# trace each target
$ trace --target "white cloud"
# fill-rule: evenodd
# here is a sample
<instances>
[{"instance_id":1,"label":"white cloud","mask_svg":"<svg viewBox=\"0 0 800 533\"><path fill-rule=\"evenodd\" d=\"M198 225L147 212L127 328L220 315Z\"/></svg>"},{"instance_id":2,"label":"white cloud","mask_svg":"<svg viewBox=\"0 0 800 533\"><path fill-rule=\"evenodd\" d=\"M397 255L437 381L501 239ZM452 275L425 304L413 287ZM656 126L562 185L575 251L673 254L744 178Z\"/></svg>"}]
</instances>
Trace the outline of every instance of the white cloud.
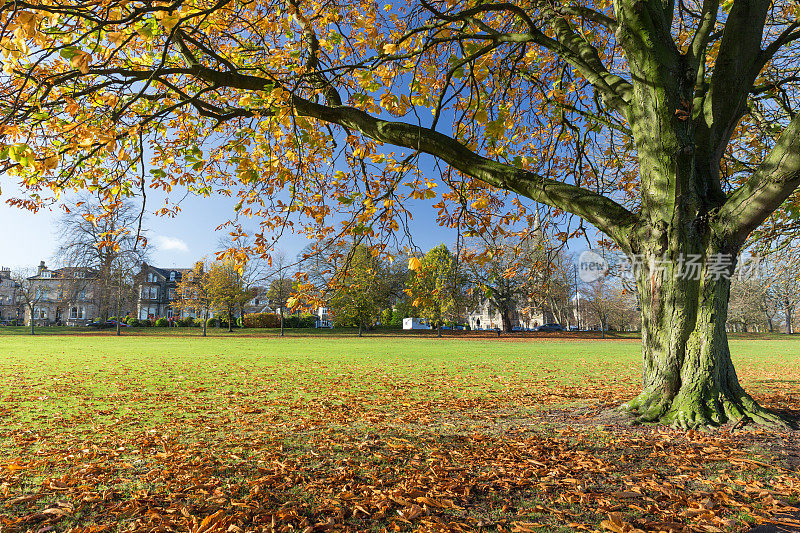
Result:
<instances>
[{"instance_id":1,"label":"white cloud","mask_svg":"<svg viewBox=\"0 0 800 533\"><path fill-rule=\"evenodd\" d=\"M160 251L173 251L188 252L189 250L188 245L182 240L177 238L160 235L154 237L155 247Z\"/></svg>"}]
</instances>

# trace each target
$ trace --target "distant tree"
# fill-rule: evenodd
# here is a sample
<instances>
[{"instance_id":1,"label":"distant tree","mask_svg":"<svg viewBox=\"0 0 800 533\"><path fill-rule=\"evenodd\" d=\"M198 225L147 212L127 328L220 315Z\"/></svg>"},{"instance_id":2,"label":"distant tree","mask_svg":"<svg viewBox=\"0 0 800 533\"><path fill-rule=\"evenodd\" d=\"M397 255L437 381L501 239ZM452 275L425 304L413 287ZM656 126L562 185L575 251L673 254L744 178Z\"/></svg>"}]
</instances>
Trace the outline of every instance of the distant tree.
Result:
<instances>
[{"instance_id":1,"label":"distant tree","mask_svg":"<svg viewBox=\"0 0 800 533\"><path fill-rule=\"evenodd\" d=\"M238 266L233 260L228 259L221 261L216 261L207 266L202 279L205 293L209 300L210 307L217 313L221 313L227 317L228 331L232 331L235 312L241 305L252 297L252 293L245 287L242 274Z\"/></svg>"},{"instance_id":2,"label":"distant tree","mask_svg":"<svg viewBox=\"0 0 800 533\"><path fill-rule=\"evenodd\" d=\"M366 246L356 245L350 252L330 284L330 293L328 304L337 322L343 325L353 325L358 327L358 335L362 335L363 328L373 325L377 320L382 310L388 303L394 289L390 267L386 264Z\"/></svg>"},{"instance_id":3,"label":"distant tree","mask_svg":"<svg viewBox=\"0 0 800 533\"><path fill-rule=\"evenodd\" d=\"M413 316L413 310L412 301L404 291L402 296L397 299L392 310L391 326L397 328L403 328L403 320Z\"/></svg>"},{"instance_id":4,"label":"distant tree","mask_svg":"<svg viewBox=\"0 0 800 533\"><path fill-rule=\"evenodd\" d=\"M84 197L58 220L59 247L56 253L58 260L62 265L90 270L96 275L93 285L93 295L98 304L99 317L106 320L112 313L118 317L123 313L123 307L132 305L136 298L133 278L138 267L146 258L146 241L141 230L141 214L131 202L119 202L109 205L89 197ZM76 279L65 283L62 291L77 294L86 287L86 279ZM117 324L117 335L121 332Z\"/></svg>"},{"instance_id":5,"label":"distant tree","mask_svg":"<svg viewBox=\"0 0 800 533\"><path fill-rule=\"evenodd\" d=\"M638 313L636 309L635 296L624 287L619 278L606 276L592 282L583 284L580 289L581 303L589 318L598 321L603 338L609 329L609 325L612 318L617 318L620 329L627 329L627 325L634 321Z\"/></svg>"},{"instance_id":6,"label":"distant tree","mask_svg":"<svg viewBox=\"0 0 800 533\"><path fill-rule=\"evenodd\" d=\"M245 310L248 300L255 298L262 292L264 283L269 281L273 267L277 261L286 265L285 254L279 251L272 254L272 259L255 251L257 247L256 238L248 234L238 233L232 233L226 237L220 239L219 244L223 251L218 254L218 259L234 262L239 273L239 282L244 293L238 304L238 310L243 325Z\"/></svg>"},{"instance_id":7,"label":"distant tree","mask_svg":"<svg viewBox=\"0 0 800 533\"><path fill-rule=\"evenodd\" d=\"M192 270L182 275L180 280L176 286L176 299L173 303L173 308L180 312L183 311L202 319L202 335L207 336L207 323L211 306L211 301L207 289L205 273L206 274L207 266L204 261L197 261Z\"/></svg>"},{"instance_id":8,"label":"distant tree","mask_svg":"<svg viewBox=\"0 0 800 533\"><path fill-rule=\"evenodd\" d=\"M392 322L393 312L392 308L388 307L381 312L380 321L382 326L390 326Z\"/></svg>"},{"instance_id":9,"label":"distant tree","mask_svg":"<svg viewBox=\"0 0 800 533\"><path fill-rule=\"evenodd\" d=\"M547 247L542 250L543 258L539 261L542 271L539 282L535 287L535 294L541 305L551 313L559 324L569 323L572 312L572 305L571 298L576 289L573 271L574 265L571 259L562 247Z\"/></svg>"},{"instance_id":10,"label":"distant tree","mask_svg":"<svg viewBox=\"0 0 800 533\"><path fill-rule=\"evenodd\" d=\"M774 301L776 306L783 315L785 325L784 332L788 334L794 333L795 312L800 301L800 253L794 248L787 248L772 253L762 260L762 266L764 274L764 282L768 295L767 299Z\"/></svg>"},{"instance_id":11,"label":"distant tree","mask_svg":"<svg viewBox=\"0 0 800 533\"><path fill-rule=\"evenodd\" d=\"M18 301L25 305L29 311L30 321L30 334L35 335L35 329L34 311L37 305L44 297L44 293L38 283L30 278L35 275L35 271L31 269L21 269L14 273L13 278L18 287L17 292Z\"/></svg>"},{"instance_id":12,"label":"distant tree","mask_svg":"<svg viewBox=\"0 0 800 533\"><path fill-rule=\"evenodd\" d=\"M510 332L516 319L534 310L549 311L561 321L568 314L570 293L569 270L569 261L560 247L553 246L541 231L536 231L519 242L510 237L484 237L484 241L466 250L463 255L477 303L487 303L490 311L500 315L503 331Z\"/></svg>"},{"instance_id":13,"label":"distant tree","mask_svg":"<svg viewBox=\"0 0 800 533\"><path fill-rule=\"evenodd\" d=\"M413 257L409 260L409 268L415 272L409 279L407 292L412 300L412 304L419 312L421 317L437 328L438 335L441 336L441 328L445 320L457 320L468 298L468 278L457 257L450 251L446 245L442 244L426 252L421 260Z\"/></svg>"},{"instance_id":14,"label":"distant tree","mask_svg":"<svg viewBox=\"0 0 800 533\"><path fill-rule=\"evenodd\" d=\"M765 323L764 305L767 297L765 294L768 290L761 280L744 278L740 279L734 276L731 284L728 317L729 326L734 330L747 332L754 326L759 326Z\"/></svg>"},{"instance_id":15,"label":"distant tree","mask_svg":"<svg viewBox=\"0 0 800 533\"><path fill-rule=\"evenodd\" d=\"M288 260L286 254L282 251L278 251L273 255L271 267L272 272L268 274L269 286L267 297L270 303L270 307L278 309L280 318L280 336L284 336L284 322L287 299L290 297L294 290L293 274Z\"/></svg>"}]
</instances>

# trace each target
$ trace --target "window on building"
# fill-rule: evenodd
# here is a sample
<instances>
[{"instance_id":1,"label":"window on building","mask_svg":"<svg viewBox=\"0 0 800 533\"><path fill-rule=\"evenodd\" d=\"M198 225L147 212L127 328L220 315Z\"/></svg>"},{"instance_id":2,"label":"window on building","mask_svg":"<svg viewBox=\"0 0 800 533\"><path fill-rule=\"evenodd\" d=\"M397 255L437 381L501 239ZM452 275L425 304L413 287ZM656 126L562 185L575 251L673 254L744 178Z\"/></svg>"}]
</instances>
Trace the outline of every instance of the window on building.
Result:
<instances>
[{"instance_id":1,"label":"window on building","mask_svg":"<svg viewBox=\"0 0 800 533\"><path fill-rule=\"evenodd\" d=\"M176 273L175 271L171 271L170 274L170 281L175 281L176 277Z\"/></svg>"},{"instance_id":2,"label":"window on building","mask_svg":"<svg viewBox=\"0 0 800 533\"><path fill-rule=\"evenodd\" d=\"M35 307L34 310L33 317L36 319L47 319L47 308L45 307Z\"/></svg>"},{"instance_id":3,"label":"window on building","mask_svg":"<svg viewBox=\"0 0 800 533\"><path fill-rule=\"evenodd\" d=\"M174 300L175 298L175 290L174 288L170 288L168 292L168 296L170 300Z\"/></svg>"},{"instance_id":4,"label":"window on building","mask_svg":"<svg viewBox=\"0 0 800 533\"><path fill-rule=\"evenodd\" d=\"M86 310L85 306L72 306L70 309L70 319L84 319L86 316Z\"/></svg>"},{"instance_id":5,"label":"window on building","mask_svg":"<svg viewBox=\"0 0 800 533\"><path fill-rule=\"evenodd\" d=\"M149 290L149 298L152 299L157 299L158 297L158 287L150 287Z\"/></svg>"},{"instance_id":6,"label":"window on building","mask_svg":"<svg viewBox=\"0 0 800 533\"><path fill-rule=\"evenodd\" d=\"M156 274L151 272L152 273L149 273L147 278L148 282L155 282L157 281Z\"/></svg>"},{"instance_id":7,"label":"window on building","mask_svg":"<svg viewBox=\"0 0 800 533\"><path fill-rule=\"evenodd\" d=\"M36 289L36 298L41 300L42 299L47 299L48 297L48 293L47 289L40 287Z\"/></svg>"},{"instance_id":8,"label":"window on building","mask_svg":"<svg viewBox=\"0 0 800 533\"><path fill-rule=\"evenodd\" d=\"M79 279L85 278L85 272L81 271L75 271L74 274L74 278Z\"/></svg>"},{"instance_id":9,"label":"window on building","mask_svg":"<svg viewBox=\"0 0 800 533\"><path fill-rule=\"evenodd\" d=\"M42 271L40 277L43 279L51 279L52 277L52 272L48 271Z\"/></svg>"}]
</instances>

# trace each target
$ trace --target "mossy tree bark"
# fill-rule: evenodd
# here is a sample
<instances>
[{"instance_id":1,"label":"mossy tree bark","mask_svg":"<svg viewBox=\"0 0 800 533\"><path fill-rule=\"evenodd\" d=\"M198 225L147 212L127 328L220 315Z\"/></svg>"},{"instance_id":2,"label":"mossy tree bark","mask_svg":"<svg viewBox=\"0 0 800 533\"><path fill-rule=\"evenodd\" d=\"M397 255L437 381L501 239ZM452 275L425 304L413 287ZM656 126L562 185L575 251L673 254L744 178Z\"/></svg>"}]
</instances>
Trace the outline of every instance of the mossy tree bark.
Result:
<instances>
[{"instance_id":1,"label":"mossy tree bark","mask_svg":"<svg viewBox=\"0 0 800 533\"><path fill-rule=\"evenodd\" d=\"M735 267L736 249L722 247L713 239L693 257L703 257L686 268L685 257L671 257L664 253L646 255L636 277L642 312L643 391L635 398L622 407L636 414L641 422L668 422L685 429L747 419L764 424L786 424L780 417L762 407L741 387L731 358L725 326L730 288L730 277Z\"/></svg>"}]
</instances>

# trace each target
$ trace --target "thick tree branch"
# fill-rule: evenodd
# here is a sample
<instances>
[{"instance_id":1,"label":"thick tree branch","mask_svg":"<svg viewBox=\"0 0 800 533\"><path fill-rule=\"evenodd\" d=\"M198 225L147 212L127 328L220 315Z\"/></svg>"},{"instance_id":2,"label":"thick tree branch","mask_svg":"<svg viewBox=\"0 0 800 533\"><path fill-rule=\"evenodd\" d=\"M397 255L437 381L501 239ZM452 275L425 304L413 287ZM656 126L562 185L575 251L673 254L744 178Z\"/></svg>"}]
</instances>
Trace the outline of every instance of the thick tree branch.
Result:
<instances>
[{"instance_id":1,"label":"thick tree branch","mask_svg":"<svg viewBox=\"0 0 800 533\"><path fill-rule=\"evenodd\" d=\"M574 214L590 222L621 244L627 244L632 228L638 220L635 215L613 200L595 192L555 180L542 177L532 172L494 161L475 153L451 137L421 126L378 119L356 108L345 106L330 106L317 103L293 94L290 100L296 114L314 118L356 131L376 141L412 149L435 156L459 171L493 186L516 193L531 199ZM220 87L228 87L246 90L263 90L276 86L276 81L234 73L224 73L200 66L183 71Z\"/></svg>"},{"instance_id":2,"label":"thick tree branch","mask_svg":"<svg viewBox=\"0 0 800 533\"><path fill-rule=\"evenodd\" d=\"M746 183L733 193L720 210L719 217L723 227L738 244L744 243L746 237L771 215L800 185L800 115L798 115L790 123L778 140L775 146Z\"/></svg>"},{"instance_id":3,"label":"thick tree branch","mask_svg":"<svg viewBox=\"0 0 800 533\"><path fill-rule=\"evenodd\" d=\"M693 37L689 50L691 65L694 71L704 67L707 46L709 42L717 20L719 5L719 0L704 0L702 8L701 17L696 31Z\"/></svg>"},{"instance_id":4,"label":"thick tree branch","mask_svg":"<svg viewBox=\"0 0 800 533\"><path fill-rule=\"evenodd\" d=\"M617 75L610 73L602 61L596 48L571 28L560 12L562 8L555 8L548 6L539 6L549 13L552 27L555 31L556 38L551 38L539 29L526 11L512 3L501 3L483 4L452 14L440 12L427 3L423 2L424 6L439 19L449 21L464 21L484 12L499 12L506 11L518 17L528 28L528 34L512 34L504 32L494 32L491 37L501 42L532 42L557 54L572 66L598 90L608 106L626 115L631 99L631 84ZM605 17L604 24L616 27L616 22Z\"/></svg>"},{"instance_id":5,"label":"thick tree branch","mask_svg":"<svg viewBox=\"0 0 800 533\"><path fill-rule=\"evenodd\" d=\"M736 0L727 18L723 33L722 40L702 112L703 120L708 131L706 148L711 155L709 165L718 164L735 128L746 109L746 99L761 68L756 65L761 52L762 35L771 0Z\"/></svg>"}]
</instances>

